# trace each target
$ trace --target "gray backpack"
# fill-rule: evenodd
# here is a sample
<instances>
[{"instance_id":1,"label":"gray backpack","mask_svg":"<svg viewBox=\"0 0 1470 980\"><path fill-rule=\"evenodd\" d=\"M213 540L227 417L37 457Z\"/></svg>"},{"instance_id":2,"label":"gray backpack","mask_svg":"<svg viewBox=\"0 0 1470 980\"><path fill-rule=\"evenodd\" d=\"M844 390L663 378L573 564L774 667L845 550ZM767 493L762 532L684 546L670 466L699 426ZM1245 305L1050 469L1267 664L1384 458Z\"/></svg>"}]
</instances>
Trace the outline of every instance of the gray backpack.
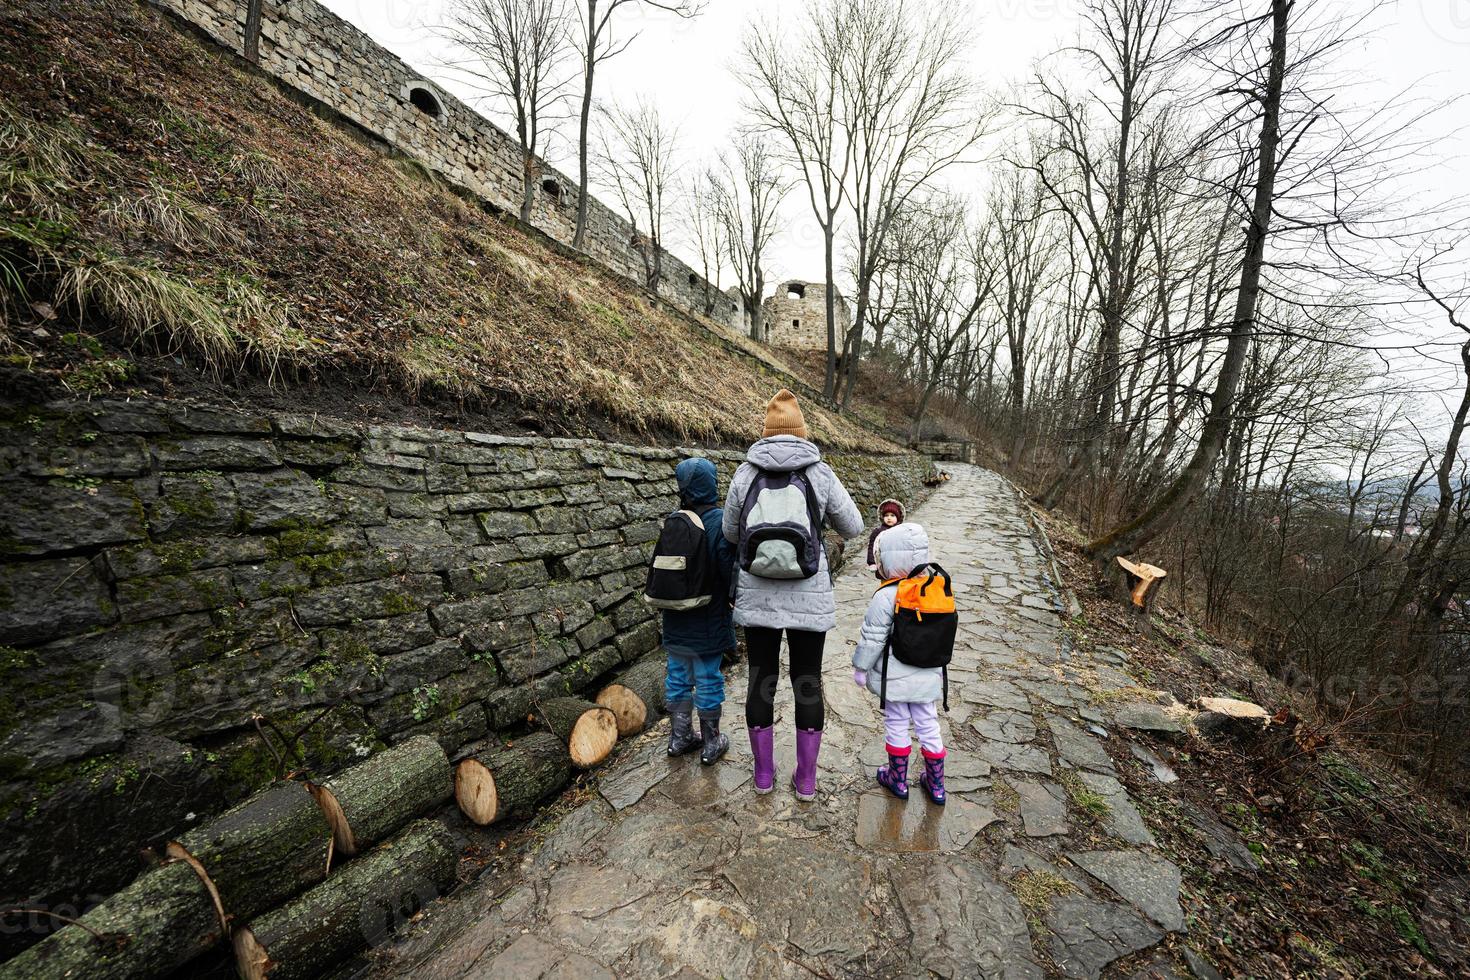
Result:
<instances>
[{"instance_id":1,"label":"gray backpack","mask_svg":"<svg viewBox=\"0 0 1470 980\"><path fill-rule=\"evenodd\" d=\"M738 559L742 569L758 577L774 579L803 579L813 577L820 568L822 543L820 506L807 471L803 469L783 473L758 468L743 502L739 526Z\"/></svg>"}]
</instances>

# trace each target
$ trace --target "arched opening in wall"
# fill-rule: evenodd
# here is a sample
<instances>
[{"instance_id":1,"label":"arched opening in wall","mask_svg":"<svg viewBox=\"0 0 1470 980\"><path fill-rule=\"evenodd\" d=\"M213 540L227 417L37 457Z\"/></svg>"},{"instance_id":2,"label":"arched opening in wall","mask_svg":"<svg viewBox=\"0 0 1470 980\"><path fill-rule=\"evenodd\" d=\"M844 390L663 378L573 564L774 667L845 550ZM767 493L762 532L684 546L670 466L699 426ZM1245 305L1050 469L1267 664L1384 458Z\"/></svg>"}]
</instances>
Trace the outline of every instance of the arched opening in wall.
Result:
<instances>
[{"instance_id":1,"label":"arched opening in wall","mask_svg":"<svg viewBox=\"0 0 1470 980\"><path fill-rule=\"evenodd\" d=\"M541 184L542 190L556 202L560 203L562 199L562 190L561 186L557 180L553 178L544 178Z\"/></svg>"},{"instance_id":2,"label":"arched opening in wall","mask_svg":"<svg viewBox=\"0 0 1470 980\"><path fill-rule=\"evenodd\" d=\"M697 274L691 272L687 277L689 287L698 287L698 278Z\"/></svg>"},{"instance_id":3,"label":"arched opening in wall","mask_svg":"<svg viewBox=\"0 0 1470 980\"><path fill-rule=\"evenodd\" d=\"M787 299L805 299L805 288L804 284L798 283L790 283L787 287Z\"/></svg>"},{"instance_id":4,"label":"arched opening in wall","mask_svg":"<svg viewBox=\"0 0 1470 980\"><path fill-rule=\"evenodd\" d=\"M800 319L792 319L792 325L793 329L800 329Z\"/></svg>"},{"instance_id":5,"label":"arched opening in wall","mask_svg":"<svg viewBox=\"0 0 1470 980\"><path fill-rule=\"evenodd\" d=\"M428 88L414 87L409 91L409 101L413 106L431 117L436 119L441 117L443 110L438 98Z\"/></svg>"}]
</instances>

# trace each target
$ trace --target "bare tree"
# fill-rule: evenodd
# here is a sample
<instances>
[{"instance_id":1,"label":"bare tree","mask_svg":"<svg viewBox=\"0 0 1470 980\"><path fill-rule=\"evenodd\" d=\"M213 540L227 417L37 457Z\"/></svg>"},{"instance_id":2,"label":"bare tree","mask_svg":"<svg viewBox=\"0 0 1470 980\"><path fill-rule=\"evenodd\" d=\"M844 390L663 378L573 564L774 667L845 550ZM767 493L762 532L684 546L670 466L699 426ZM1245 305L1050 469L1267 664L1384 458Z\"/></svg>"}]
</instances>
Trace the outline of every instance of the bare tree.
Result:
<instances>
[{"instance_id":1,"label":"bare tree","mask_svg":"<svg viewBox=\"0 0 1470 980\"><path fill-rule=\"evenodd\" d=\"M804 179L811 210L823 234L827 347L823 395L830 400L835 394L838 342L835 321L835 245L838 215L854 160L842 126L842 89L852 35L854 0L809 0L798 26L793 30L794 18L752 26L743 39L741 69L749 97L746 107L757 128L776 134L783 140L788 160Z\"/></svg>"},{"instance_id":2,"label":"bare tree","mask_svg":"<svg viewBox=\"0 0 1470 980\"><path fill-rule=\"evenodd\" d=\"M1015 433L1010 452L1011 465L1017 465L1025 451L1027 427L1026 401L1032 334L1042 296L1055 274L1051 268L1061 240L1046 208L1045 192L1035 174L1018 168L1003 177L989 199L986 218L995 236L997 282L994 294L997 317L1004 330L1009 364L1009 402Z\"/></svg>"},{"instance_id":3,"label":"bare tree","mask_svg":"<svg viewBox=\"0 0 1470 980\"><path fill-rule=\"evenodd\" d=\"M1235 305L1225 351L1209 401L1208 414L1193 454L1178 477L1138 516L1088 544L1087 551L1099 562L1110 563L1114 557L1131 553L1174 522L1204 484L1224 444L1232 422L1237 390L1255 329L1266 245L1275 208L1276 180L1283 150L1281 117L1288 62L1288 39L1293 0L1269 0L1269 13L1227 29L1221 37L1249 31L1264 21L1271 26L1264 72L1257 69L1241 77L1239 91L1261 126L1253 163L1254 179Z\"/></svg>"},{"instance_id":4,"label":"bare tree","mask_svg":"<svg viewBox=\"0 0 1470 980\"><path fill-rule=\"evenodd\" d=\"M535 191L539 184L543 137L565 95L564 59L570 52L570 23L565 0L455 0L448 31L451 41L467 55L453 66L469 75L492 96L507 103L513 115L521 154L522 186L520 220L529 223Z\"/></svg>"},{"instance_id":5,"label":"bare tree","mask_svg":"<svg viewBox=\"0 0 1470 980\"><path fill-rule=\"evenodd\" d=\"M1095 44L1074 49L1101 80L1090 97L1076 99L1048 77L1039 76L1034 83L1035 102L1018 108L1047 124L1051 132L1051 153L1031 164L1087 245L1100 322L1080 445L1074 458L1042 496L1042 504L1053 506L1072 473L1090 476L1114 413L1120 366L1120 342L1126 310L1141 278L1135 274L1143 238L1129 218L1137 169L1138 130L1162 89L1161 77L1169 55L1164 43L1166 28L1173 16L1173 0L1088 0L1084 16ZM1098 141L1089 107L1112 118L1115 127Z\"/></svg>"},{"instance_id":6,"label":"bare tree","mask_svg":"<svg viewBox=\"0 0 1470 980\"><path fill-rule=\"evenodd\" d=\"M623 52L637 37L636 33L622 40L615 40L612 35L612 18L621 8L641 5L667 12L682 18L693 18L703 9L703 3L698 0L677 0L670 2L655 0L574 0L578 5L581 32L579 49L582 61L582 95L579 118L578 156L579 160L579 193L573 245L579 249L583 247L587 217L589 174L589 135L593 105L594 77L598 65Z\"/></svg>"},{"instance_id":7,"label":"bare tree","mask_svg":"<svg viewBox=\"0 0 1470 980\"><path fill-rule=\"evenodd\" d=\"M651 100L639 99L633 106L615 105L602 110L599 132L602 168L634 230L633 244L642 258L647 289L657 293L662 275L663 225L667 205L675 187L676 130L664 122Z\"/></svg>"},{"instance_id":8,"label":"bare tree","mask_svg":"<svg viewBox=\"0 0 1470 980\"><path fill-rule=\"evenodd\" d=\"M732 153L722 154L720 172L716 178L718 219L724 230L724 238L752 340L764 340L762 300L765 288L765 253L779 228L778 209L789 185L767 140L758 135L749 134L736 139Z\"/></svg>"},{"instance_id":9,"label":"bare tree","mask_svg":"<svg viewBox=\"0 0 1470 980\"><path fill-rule=\"evenodd\" d=\"M855 386L874 282L894 220L911 198L931 188L938 176L972 149L986 130L989 114L979 106L964 66L967 29L958 7L917 3L912 0L846 0L840 19L846 33L839 87L838 120L851 157L851 186L847 198L852 219L854 320L842 343L845 366L841 406L846 409Z\"/></svg>"},{"instance_id":10,"label":"bare tree","mask_svg":"<svg viewBox=\"0 0 1470 980\"><path fill-rule=\"evenodd\" d=\"M727 260L726 227L720 212L722 194L719 175L712 169L705 168L698 171L688 182L683 194L685 218L701 266L704 316L713 316L717 298L720 294L720 282Z\"/></svg>"},{"instance_id":11,"label":"bare tree","mask_svg":"<svg viewBox=\"0 0 1470 980\"><path fill-rule=\"evenodd\" d=\"M966 204L962 199L940 195L914 207L910 217L909 244L912 248L901 283L902 296L896 316L902 323L918 359L918 375L923 384L914 414L912 439L922 438L923 422L931 400L940 389L953 356L967 344L981 310L991 301L996 277L993 260L994 242L983 233L970 234L965 227Z\"/></svg>"}]
</instances>

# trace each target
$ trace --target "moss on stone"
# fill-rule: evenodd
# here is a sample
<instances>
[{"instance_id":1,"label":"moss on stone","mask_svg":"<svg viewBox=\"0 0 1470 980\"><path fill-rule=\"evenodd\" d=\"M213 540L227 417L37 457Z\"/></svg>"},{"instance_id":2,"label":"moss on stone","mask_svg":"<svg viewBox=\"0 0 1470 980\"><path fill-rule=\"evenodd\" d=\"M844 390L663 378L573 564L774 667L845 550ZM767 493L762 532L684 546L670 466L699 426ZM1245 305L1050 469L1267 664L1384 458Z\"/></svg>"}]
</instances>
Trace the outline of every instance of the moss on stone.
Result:
<instances>
[{"instance_id":1,"label":"moss on stone","mask_svg":"<svg viewBox=\"0 0 1470 980\"><path fill-rule=\"evenodd\" d=\"M381 602L381 608L385 616L395 616L414 612L421 608L421 604L412 597L403 593L393 592L383 596Z\"/></svg>"},{"instance_id":2,"label":"moss on stone","mask_svg":"<svg viewBox=\"0 0 1470 980\"><path fill-rule=\"evenodd\" d=\"M278 539L281 554L287 556L303 555L331 550L332 545L331 536L328 531L318 526L310 526L299 524L282 530Z\"/></svg>"}]
</instances>

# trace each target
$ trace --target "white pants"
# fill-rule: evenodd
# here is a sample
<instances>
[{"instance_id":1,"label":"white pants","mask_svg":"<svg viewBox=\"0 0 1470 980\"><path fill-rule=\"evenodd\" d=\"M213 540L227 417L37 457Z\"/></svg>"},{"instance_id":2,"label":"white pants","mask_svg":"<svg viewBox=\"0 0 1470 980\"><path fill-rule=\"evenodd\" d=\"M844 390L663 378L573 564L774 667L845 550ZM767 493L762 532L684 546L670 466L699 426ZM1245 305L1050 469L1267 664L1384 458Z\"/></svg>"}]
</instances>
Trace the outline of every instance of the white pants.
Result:
<instances>
[{"instance_id":1,"label":"white pants","mask_svg":"<svg viewBox=\"0 0 1470 980\"><path fill-rule=\"evenodd\" d=\"M909 748L911 744L910 725L917 734L922 748L931 756L944 752L936 702L900 702L889 700L886 704L884 721L886 744L895 748Z\"/></svg>"}]
</instances>

